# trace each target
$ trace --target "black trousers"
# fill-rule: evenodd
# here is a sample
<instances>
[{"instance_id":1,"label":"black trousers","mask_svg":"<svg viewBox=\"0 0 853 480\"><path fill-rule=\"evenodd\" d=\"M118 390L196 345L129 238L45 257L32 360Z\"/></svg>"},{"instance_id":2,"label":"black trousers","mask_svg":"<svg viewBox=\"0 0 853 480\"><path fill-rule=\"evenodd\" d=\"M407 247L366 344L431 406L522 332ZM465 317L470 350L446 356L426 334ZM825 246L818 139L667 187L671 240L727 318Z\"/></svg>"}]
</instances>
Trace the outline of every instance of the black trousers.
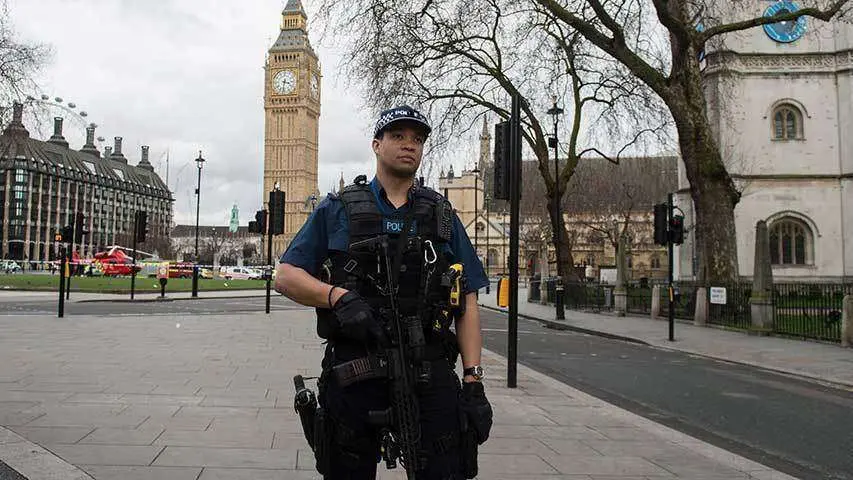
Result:
<instances>
[{"instance_id":1,"label":"black trousers","mask_svg":"<svg viewBox=\"0 0 853 480\"><path fill-rule=\"evenodd\" d=\"M366 380L343 388L335 381L333 374L324 375L323 385L320 390L319 401L331 423L331 473L325 476L325 480L375 480L380 459L379 428L368 423L368 411L387 409L389 392L388 383L385 379ZM417 480L463 480L461 452L459 446L460 429L459 404L460 382L453 368L447 360L432 361L430 383L419 388L420 425L421 431L421 449L426 457L425 467L416 473Z\"/></svg>"}]
</instances>

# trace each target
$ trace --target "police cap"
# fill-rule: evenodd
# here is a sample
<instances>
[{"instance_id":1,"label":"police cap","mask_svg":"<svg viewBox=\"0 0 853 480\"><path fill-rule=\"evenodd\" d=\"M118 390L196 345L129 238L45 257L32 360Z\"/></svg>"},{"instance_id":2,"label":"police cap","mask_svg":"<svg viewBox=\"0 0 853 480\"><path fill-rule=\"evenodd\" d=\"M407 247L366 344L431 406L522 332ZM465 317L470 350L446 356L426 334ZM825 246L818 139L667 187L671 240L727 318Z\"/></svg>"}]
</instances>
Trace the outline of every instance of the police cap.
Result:
<instances>
[{"instance_id":1,"label":"police cap","mask_svg":"<svg viewBox=\"0 0 853 480\"><path fill-rule=\"evenodd\" d=\"M381 133L394 123L406 121L415 123L423 128L427 137L431 132L431 127L426 117L417 110L407 105L402 105L381 112L374 129L374 138L378 138Z\"/></svg>"}]
</instances>

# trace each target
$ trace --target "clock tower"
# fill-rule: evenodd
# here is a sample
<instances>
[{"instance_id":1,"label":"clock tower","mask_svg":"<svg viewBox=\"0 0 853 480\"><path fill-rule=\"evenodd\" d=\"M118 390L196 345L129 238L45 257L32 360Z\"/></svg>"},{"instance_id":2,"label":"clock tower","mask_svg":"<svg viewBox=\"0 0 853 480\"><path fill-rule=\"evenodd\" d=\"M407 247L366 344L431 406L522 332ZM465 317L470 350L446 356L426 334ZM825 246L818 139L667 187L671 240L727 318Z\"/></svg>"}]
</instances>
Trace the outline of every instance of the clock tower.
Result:
<instances>
[{"instance_id":1,"label":"clock tower","mask_svg":"<svg viewBox=\"0 0 853 480\"><path fill-rule=\"evenodd\" d=\"M725 164L742 196L734 211L740 275L751 276L754 271L755 234L757 221L765 221L769 232L770 258L774 282L853 279L853 178L853 84L853 26L841 19L825 23L807 16L797 20L774 23L724 35L719 41L708 43L702 64L708 116ZM742 2L715 2L707 18L730 22L794 11L821 3L807 0L750 0ZM682 280L697 277L694 232L689 232L679 250L680 259L676 267ZM692 225L694 213L685 176L681 165L678 205L686 213L684 225Z\"/></svg>"},{"instance_id":2,"label":"clock tower","mask_svg":"<svg viewBox=\"0 0 853 480\"><path fill-rule=\"evenodd\" d=\"M310 197L317 194L318 154L318 126L320 111L320 66L318 58L309 41L307 30L307 16L300 0L289 0L283 11L279 36L268 52L265 67L264 110L265 114L264 167L264 203L268 202L268 193L278 184L286 196L284 234L273 238L273 255L280 255L307 219L312 207Z\"/></svg>"}]
</instances>

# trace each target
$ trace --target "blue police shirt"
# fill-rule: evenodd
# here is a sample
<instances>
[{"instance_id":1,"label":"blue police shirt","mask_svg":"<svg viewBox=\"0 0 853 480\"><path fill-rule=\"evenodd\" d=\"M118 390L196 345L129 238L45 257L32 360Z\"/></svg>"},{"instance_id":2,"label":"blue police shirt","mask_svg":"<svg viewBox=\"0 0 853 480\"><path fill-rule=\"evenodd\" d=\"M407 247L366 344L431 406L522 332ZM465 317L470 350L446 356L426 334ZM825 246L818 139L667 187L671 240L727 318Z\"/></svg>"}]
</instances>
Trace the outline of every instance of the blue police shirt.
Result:
<instances>
[{"instance_id":1,"label":"blue police shirt","mask_svg":"<svg viewBox=\"0 0 853 480\"><path fill-rule=\"evenodd\" d=\"M312 275L316 276L322 264L328 256L329 250L347 251L349 244L349 229L346 212L343 203L339 198L328 195L317 207L297 234L284 254L280 257L280 263L287 263L305 270ZM481 263L475 252L468 236L458 217L454 214L450 242L446 246L452 256L453 261L462 263L467 277L467 288L465 293L475 292L489 284ZM387 198L385 191L375 176L369 185L380 211L387 218L393 216L400 218L408 209L410 202L396 209Z\"/></svg>"}]
</instances>

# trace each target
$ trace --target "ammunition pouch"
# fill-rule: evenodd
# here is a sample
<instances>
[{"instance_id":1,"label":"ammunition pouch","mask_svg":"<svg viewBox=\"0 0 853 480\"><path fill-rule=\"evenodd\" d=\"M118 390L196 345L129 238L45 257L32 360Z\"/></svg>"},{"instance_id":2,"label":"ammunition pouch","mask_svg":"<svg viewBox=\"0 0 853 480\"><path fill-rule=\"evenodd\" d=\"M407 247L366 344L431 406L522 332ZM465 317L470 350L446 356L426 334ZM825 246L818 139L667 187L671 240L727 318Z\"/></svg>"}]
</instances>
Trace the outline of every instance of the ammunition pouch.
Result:
<instances>
[{"instance_id":1,"label":"ammunition pouch","mask_svg":"<svg viewBox=\"0 0 853 480\"><path fill-rule=\"evenodd\" d=\"M383 355L367 355L332 366L331 370L338 384L343 388L362 381L389 377L387 360ZM415 369L417 374L416 381L418 385L426 385L429 381L432 361L446 360L454 364L458 353L458 346L449 344L448 342L426 344L421 348L420 359L415 362Z\"/></svg>"}]
</instances>

